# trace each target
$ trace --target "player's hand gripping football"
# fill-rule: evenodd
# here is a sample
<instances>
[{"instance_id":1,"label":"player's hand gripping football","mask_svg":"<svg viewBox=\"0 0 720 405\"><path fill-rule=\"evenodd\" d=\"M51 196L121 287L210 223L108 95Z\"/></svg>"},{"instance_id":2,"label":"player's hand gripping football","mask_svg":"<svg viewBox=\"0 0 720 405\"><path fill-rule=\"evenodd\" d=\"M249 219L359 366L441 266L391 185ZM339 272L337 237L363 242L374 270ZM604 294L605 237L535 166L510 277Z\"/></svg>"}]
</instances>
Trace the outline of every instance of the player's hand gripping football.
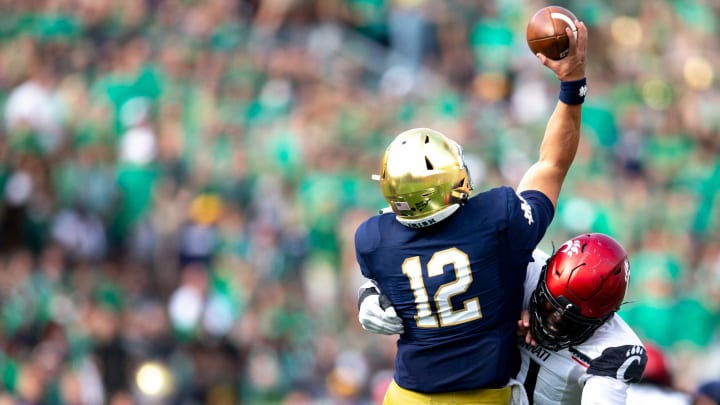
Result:
<instances>
[{"instance_id":1,"label":"player's hand gripping football","mask_svg":"<svg viewBox=\"0 0 720 405\"><path fill-rule=\"evenodd\" d=\"M377 287L370 281L368 281L360 287L360 291L359 322L365 330L372 333L388 335L398 334L402 334L404 330L401 318L398 317L394 308L387 297L381 294Z\"/></svg>"},{"instance_id":2,"label":"player's hand gripping football","mask_svg":"<svg viewBox=\"0 0 720 405\"><path fill-rule=\"evenodd\" d=\"M551 59L540 53L537 56L541 63L553 71L558 79L562 81L572 81L579 80L585 77L586 56L587 46L587 37L588 33L587 28L583 22L575 20L575 24L577 28L577 39L570 28L565 28L569 39L569 47L568 54L565 58L558 60Z\"/></svg>"}]
</instances>

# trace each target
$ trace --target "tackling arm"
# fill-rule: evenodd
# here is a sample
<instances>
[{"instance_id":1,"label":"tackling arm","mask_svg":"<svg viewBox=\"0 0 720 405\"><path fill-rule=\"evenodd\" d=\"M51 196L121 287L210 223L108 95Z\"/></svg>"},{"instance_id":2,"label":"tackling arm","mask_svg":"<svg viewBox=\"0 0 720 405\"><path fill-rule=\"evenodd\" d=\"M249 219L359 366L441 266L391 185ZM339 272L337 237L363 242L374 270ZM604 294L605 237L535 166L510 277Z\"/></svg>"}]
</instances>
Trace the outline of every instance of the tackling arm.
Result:
<instances>
[{"instance_id":1,"label":"tackling arm","mask_svg":"<svg viewBox=\"0 0 720 405\"><path fill-rule=\"evenodd\" d=\"M359 311L358 318L360 323L365 330L372 333L388 335L398 334L402 334L404 330L402 319L397 316L395 310L387 296L381 294L376 285L371 280L367 280L359 289L358 296L358 303Z\"/></svg>"}]
</instances>

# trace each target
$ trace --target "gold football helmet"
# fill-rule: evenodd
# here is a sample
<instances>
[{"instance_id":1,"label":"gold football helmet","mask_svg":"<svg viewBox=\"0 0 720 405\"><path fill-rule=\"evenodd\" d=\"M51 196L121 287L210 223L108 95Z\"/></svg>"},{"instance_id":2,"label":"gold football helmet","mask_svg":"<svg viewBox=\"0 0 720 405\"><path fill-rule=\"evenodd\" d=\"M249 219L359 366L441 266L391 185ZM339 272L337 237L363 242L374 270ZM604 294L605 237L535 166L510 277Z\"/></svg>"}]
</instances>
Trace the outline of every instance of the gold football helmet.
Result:
<instances>
[{"instance_id":1,"label":"gold football helmet","mask_svg":"<svg viewBox=\"0 0 720 405\"><path fill-rule=\"evenodd\" d=\"M428 128L414 128L399 134L387 148L383 157L379 179L382 192L391 209L396 213L398 221L409 227L418 228L434 224L448 217L471 196L472 186L460 145L439 132Z\"/></svg>"}]
</instances>

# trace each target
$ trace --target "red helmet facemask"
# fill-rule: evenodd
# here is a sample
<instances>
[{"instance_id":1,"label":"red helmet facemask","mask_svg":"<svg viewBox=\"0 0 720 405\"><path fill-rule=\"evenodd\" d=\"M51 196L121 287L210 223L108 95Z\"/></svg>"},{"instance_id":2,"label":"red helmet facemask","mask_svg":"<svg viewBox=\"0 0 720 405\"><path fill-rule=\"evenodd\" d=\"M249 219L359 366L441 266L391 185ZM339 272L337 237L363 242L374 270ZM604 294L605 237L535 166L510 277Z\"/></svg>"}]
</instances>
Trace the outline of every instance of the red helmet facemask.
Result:
<instances>
[{"instance_id":1,"label":"red helmet facemask","mask_svg":"<svg viewBox=\"0 0 720 405\"><path fill-rule=\"evenodd\" d=\"M566 242L552 256L542 270L537 286L530 298L529 309L531 320L531 334L540 345L553 350L558 350L584 342L606 321L618 310L624 298L629 279L629 265L626 252L619 243L607 235L595 233L581 235Z\"/></svg>"}]
</instances>

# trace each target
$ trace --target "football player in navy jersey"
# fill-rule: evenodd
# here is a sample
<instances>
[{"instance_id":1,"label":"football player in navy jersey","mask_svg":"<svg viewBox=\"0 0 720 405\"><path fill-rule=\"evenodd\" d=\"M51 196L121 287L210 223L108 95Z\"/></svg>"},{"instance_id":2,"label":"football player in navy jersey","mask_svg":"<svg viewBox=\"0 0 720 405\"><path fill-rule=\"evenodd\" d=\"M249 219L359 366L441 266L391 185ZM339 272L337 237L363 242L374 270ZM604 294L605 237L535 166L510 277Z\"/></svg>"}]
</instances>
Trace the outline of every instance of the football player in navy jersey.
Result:
<instances>
[{"instance_id":1,"label":"football player in navy jersey","mask_svg":"<svg viewBox=\"0 0 720 405\"><path fill-rule=\"evenodd\" d=\"M586 94L585 73L587 30L583 23L576 21L577 39L570 33L570 54L561 60L551 60L540 54L537 58L561 80L560 98L547 124L538 159L523 176L515 190L508 186L497 187L471 196L472 186L460 146L445 135L428 128L415 128L399 134L386 149L378 178L382 192L392 211L368 218L355 232L356 257L363 275L389 299L402 323L403 332L398 339L394 378L385 396L384 404L449 403L506 404L511 400L511 383L518 370L519 352L516 342L517 317L523 306L523 285L532 252L551 222L562 184L575 156L579 140L582 103Z\"/></svg>"},{"instance_id":2,"label":"football player in navy jersey","mask_svg":"<svg viewBox=\"0 0 720 405\"><path fill-rule=\"evenodd\" d=\"M523 383L529 403L534 405L607 404L617 405L626 403L629 384L639 382L647 362L647 353L640 339L616 313L623 301L629 280L630 270L626 252L619 243L607 235L595 233L577 236L566 242L550 257L544 252L535 249L532 260L527 267L524 310L518 323L519 345L521 352L521 367L515 379ZM367 329L375 333L390 334L397 320L380 305L369 300L362 303L366 310L361 314L360 321L365 324L372 317L372 325ZM363 291L365 299L380 292L372 286L373 291Z\"/></svg>"}]
</instances>

